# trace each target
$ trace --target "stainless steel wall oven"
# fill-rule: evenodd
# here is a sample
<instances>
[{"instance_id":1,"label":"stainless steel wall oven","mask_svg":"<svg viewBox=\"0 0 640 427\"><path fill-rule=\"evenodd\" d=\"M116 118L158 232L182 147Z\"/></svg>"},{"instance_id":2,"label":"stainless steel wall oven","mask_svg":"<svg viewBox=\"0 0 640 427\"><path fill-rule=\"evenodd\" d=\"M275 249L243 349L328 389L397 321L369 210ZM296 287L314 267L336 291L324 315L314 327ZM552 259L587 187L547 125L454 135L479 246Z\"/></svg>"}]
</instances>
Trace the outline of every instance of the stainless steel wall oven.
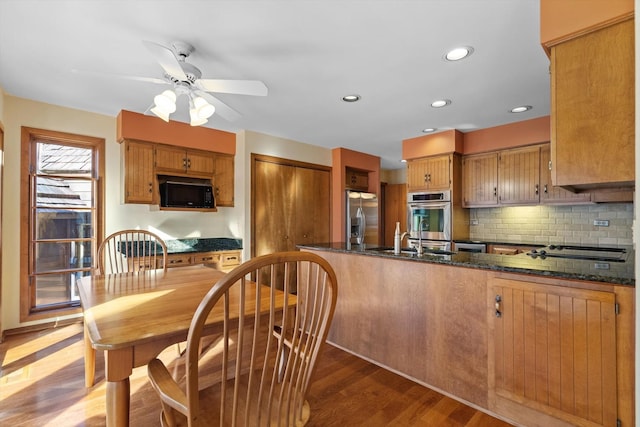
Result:
<instances>
[{"instance_id":1,"label":"stainless steel wall oven","mask_svg":"<svg viewBox=\"0 0 640 427\"><path fill-rule=\"evenodd\" d=\"M451 240L451 230L452 212L451 191L430 192L419 192L409 193L407 198L408 206L408 221L409 243L413 248L422 243L423 247L430 248L450 250Z\"/></svg>"}]
</instances>

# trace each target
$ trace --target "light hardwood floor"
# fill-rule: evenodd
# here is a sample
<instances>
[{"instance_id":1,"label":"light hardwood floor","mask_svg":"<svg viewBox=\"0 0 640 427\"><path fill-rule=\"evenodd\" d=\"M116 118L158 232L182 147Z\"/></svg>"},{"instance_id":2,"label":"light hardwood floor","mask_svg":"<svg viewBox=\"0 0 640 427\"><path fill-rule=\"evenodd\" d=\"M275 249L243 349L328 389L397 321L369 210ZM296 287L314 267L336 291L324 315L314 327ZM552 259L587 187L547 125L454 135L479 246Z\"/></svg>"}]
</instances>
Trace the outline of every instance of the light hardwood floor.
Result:
<instances>
[{"instance_id":1,"label":"light hardwood floor","mask_svg":"<svg viewBox=\"0 0 640 427\"><path fill-rule=\"evenodd\" d=\"M105 426L105 386L102 355L97 356L96 385L88 389L84 387L82 325L76 324L48 330L9 336L0 346L1 369L0 374L0 426L53 426L58 427ZM327 345L320 360L309 398L312 414L308 427L350 426L448 426L505 427L509 425L332 346ZM147 380L146 368L136 368L131 379L131 423L133 427L159 425L160 403ZM173 345L160 355L168 363L177 356Z\"/></svg>"}]
</instances>

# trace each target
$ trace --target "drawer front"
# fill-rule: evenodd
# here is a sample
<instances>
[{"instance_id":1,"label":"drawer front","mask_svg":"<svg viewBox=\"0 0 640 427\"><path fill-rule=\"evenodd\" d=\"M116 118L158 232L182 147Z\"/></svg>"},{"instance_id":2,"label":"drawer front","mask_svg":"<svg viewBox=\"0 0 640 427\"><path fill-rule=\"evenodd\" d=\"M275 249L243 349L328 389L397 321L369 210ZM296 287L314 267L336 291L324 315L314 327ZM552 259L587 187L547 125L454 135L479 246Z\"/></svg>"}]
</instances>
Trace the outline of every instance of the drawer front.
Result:
<instances>
[{"instance_id":1,"label":"drawer front","mask_svg":"<svg viewBox=\"0 0 640 427\"><path fill-rule=\"evenodd\" d=\"M205 253L198 253L193 255L193 264L215 264L220 262L220 254L215 252L209 252Z\"/></svg>"},{"instance_id":2,"label":"drawer front","mask_svg":"<svg viewBox=\"0 0 640 427\"><path fill-rule=\"evenodd\" d=\"M232 253L223 253L221 257L221 266L226 267L240 264L240 253L238 252L234 252Z\"/></svg>"},{"instance_id":3,"label":"drawer front","mask_svg":"<svg viewBox=\"0 0 640 427\"><path fill-rule=\"evenodd\" d=\"M192 264L190 255L169 255L167 258L167 267L170 268L174 267L187 266Z\"/></svg>"}]
</instances>

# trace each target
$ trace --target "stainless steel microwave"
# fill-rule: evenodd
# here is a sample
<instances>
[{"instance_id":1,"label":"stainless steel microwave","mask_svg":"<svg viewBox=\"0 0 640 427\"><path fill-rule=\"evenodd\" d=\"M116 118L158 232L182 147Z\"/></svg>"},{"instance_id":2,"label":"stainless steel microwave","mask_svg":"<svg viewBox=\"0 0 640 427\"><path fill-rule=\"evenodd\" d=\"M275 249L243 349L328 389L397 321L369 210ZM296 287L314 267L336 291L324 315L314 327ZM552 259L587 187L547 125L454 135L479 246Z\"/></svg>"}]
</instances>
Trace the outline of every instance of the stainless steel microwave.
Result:
<instances>
[{"instance_id":1,"label":"stainless steel microwave","mask_svg":"<svg viewBox=\"0 0 640 427\"><path fill-rule=\"evenodd\" d=\"M188 208L215 208L215 203L212 185L203 183L180 182L174 181L166 181L159 184L160 194L160 207Z\"/></svg>"}]
</instances>

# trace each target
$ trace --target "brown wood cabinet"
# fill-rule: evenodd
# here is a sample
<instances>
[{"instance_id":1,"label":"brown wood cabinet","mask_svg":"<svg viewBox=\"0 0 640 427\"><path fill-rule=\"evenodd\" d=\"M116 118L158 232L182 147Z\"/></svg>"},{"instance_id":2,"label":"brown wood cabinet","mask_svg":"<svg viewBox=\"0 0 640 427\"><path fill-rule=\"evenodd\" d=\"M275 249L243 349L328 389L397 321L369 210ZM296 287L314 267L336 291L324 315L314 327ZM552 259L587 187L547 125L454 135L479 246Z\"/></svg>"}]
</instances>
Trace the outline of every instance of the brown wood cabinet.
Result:
<instances>
[{"instance_id":1,"label":"brown wood cabinet","mask_svg":"<svg viewBox=\"0 0 640 427\"><path fill-rule=\"evenodd\" d=\"M617 416L616 351L616 295L612 292L561 286L554 286L503 278L490 278L488 292L489 304L494 306L490 319L489 358L490 395L495 407L517 415L516 420L530 426L532 420L524 420L522 407L540 410L572 425L616 426ZM556 423L542 421L546 425L561 425Z\"/></svg>"},{"instance_id":2,"label":"brown wood cabinet","mask_svg":"<svg viewBox=\"0 0 640 427\"><path fill-rule=\"evenodd\" d=\"M367 192L369 187L368 171L363 171L357 170L350 168L346 168L346 176L345 189Z\"/></svg>"},{"instance_id":3,"label":"brown wood cabinet","mask_svg":"<svg viewBox=\"0 0 640 427\"><path fill-rule=\"evenodd\" d=\"M353 353L509 421L517 425L554 427L585 426L615 426L618 418L623 426L634 426L634 368L635 287L627 286L530 274L520 274L356 254L317 250L332 265L340 282L340 294L327 340Z\"/></svg>"},{"instance_id":4,"label":"brown wood cabinet","mask_svg":"<svg viewBox=\"0 0 640 427\"><path fill-rule=\"evenodd\" d=\"M407 179L409 192L427 190L446 190L451 188L452 182L452 160L453 154L428 157L407 161Z\"/></svg>"},{"instance_id":5,"label":"brown wood cabinet","mask_svg":"<svg viewBox=\"0 0 640 427\"><path fill-rule=\"evenodd\" d=\"M325 167L276 158L254 155L253 159L252 212L252 257L274 252L296 250L296 244L302 244L328 242L330 238L330 170Z\"/></svg>"},{"instance_id":6,"label":"brown wood cabinet","mask_svg":"<svg viewBox=\"0 0 640 427\"><path fill-rule=\"evenodd\" d=\"M214 166L215 170L213 183L214 187L216 206L234 207L234 156L220 153L214 153Z\"/></svg>"},{"instance_id":7,"label":"brown wood cabinet","mask_svg":"<svg viewBox=\"0 0 640 427\"><path fill-rule=\"evenodd\" d=\"M210 176L214 175L214 153L198 150L190 150L182 148L157 144L155 151L156 160L155 165L157 171L169 174L173 173L178 174L194 174L204 176Z\"/></svg>"},{"instance_id":8,"label":"brown wood cabinet","mask_svg":"<svg viewBox=\"0 0 640 427\"><path fill-rule=\"evenodd\" d=\"M394 237L396 222L400 222L400 229L401 233L407 231L407 184L387 184L382 187L384 192L384 246L394 246ZM408 246L406 239L401 245Z\"/></svg>"},{"instance_id":9,"label":"brown wood cabinet","mask_svg":"<svg viewBox=\"0 0 640 427\"><path fill-rule=\"evenodd\" d=\"M463 207L487 207L496 206L544 204L554 205L591 203L595 201L627 202L632 200L632 192L615 192L607 190L597 191L601 198L594 200L594 193L574 193L553 185L551 179L551 172L549 168L551 144L539 144L530 146L480 154L464 156L462 169L463 189Z\"/></svg>"},{"instance_id":10,"label":"brown wood cabinet","mask_svg":"<svg viewBox=\"0 0 640 427\"><path fill-rule=\"evenodd\" d=\"M484 154L464 156L462 162L462 181L463 207L480 207L497 206L498 202L498 157L497 153L493 152Z\"/></svg>"},{"instance_id":11,"label":"brown wood cabinet","mask_svg":"<svg viewBox=\"0 0 640 427\"><path fill-rule=\"evenodd\" d=\"M502 205L520 205L535 204L539 203L540 197L540 146L531 146L529 147L519 148L501 151L498 154L498 202Z\"/></svg>"},{"instance_id":12,"label":"brown wood cabinet","mask_svg":"<svg viewBox=\"0 0 640 427\"><path fill-rule=\"evenodd\" d=\"M121 146L123 153L123 165L122 172L124 175L124 203L133 203L150 204L154 203L155 199L154 148L154 144L130 140L126 140Z\"/></svg>"},{"instance_id":13,"label":"brown wood cabinet","mask_svg":"<svg viewBox=\"0 0 640 427\"><path fill-rule=\"evenodd\" d=\"M635 143L634 52L634 20L630 19L574 38L551 47L551 151L553 184L571 189L585 189L634 185L635 177L634 147Z\"/></svg>"},{"instance_id":14,"label":"brown wood cabinet","mask_svg":"<svg viewBox=\"0 0 640 427\"><path fill-rule=\"evenodd\" d=\"M575 193L553 185L551 177L551 170L549 166L551 159L550 150L550 144L546 144L541 147L540 156L540 204L572 204L591 203L591 193Z\"/></svg>"},{"instance_id":15,"label":"brown wood cabinet","mask_svg":"<svg viewBox=\"0 0 640 427\"><path fill-rule=\"evenodd\" d=\"M190 253L168 254L167 257L167 267L170 268L181 267L200 264L208 264L215 265L215 268L227 272L231 270L241 263L241 251L237 250L231 250L229 251L215 251ZM161 260L159 263L158 268L162 267L161 264Z\"/></svg>"},{"instance_id":16,"label":"brown wood cabinet","mask_svg":"<svg viewBox=\"0 0 640 427\"><path fill-rule=\"evenodd\" d=\"M159 204L157 175L189 177L210 180L214 186L216 206L234 206L234 155L210 152L202 150L193 150L161 144L132 140L124 140L121 145L122 155L122 169L124 188L124 203ZM162 208L160 210L182 210L192 211L196 209ZM210 212L216 209L205 209Z\"/></svg>"}]
</instances>

